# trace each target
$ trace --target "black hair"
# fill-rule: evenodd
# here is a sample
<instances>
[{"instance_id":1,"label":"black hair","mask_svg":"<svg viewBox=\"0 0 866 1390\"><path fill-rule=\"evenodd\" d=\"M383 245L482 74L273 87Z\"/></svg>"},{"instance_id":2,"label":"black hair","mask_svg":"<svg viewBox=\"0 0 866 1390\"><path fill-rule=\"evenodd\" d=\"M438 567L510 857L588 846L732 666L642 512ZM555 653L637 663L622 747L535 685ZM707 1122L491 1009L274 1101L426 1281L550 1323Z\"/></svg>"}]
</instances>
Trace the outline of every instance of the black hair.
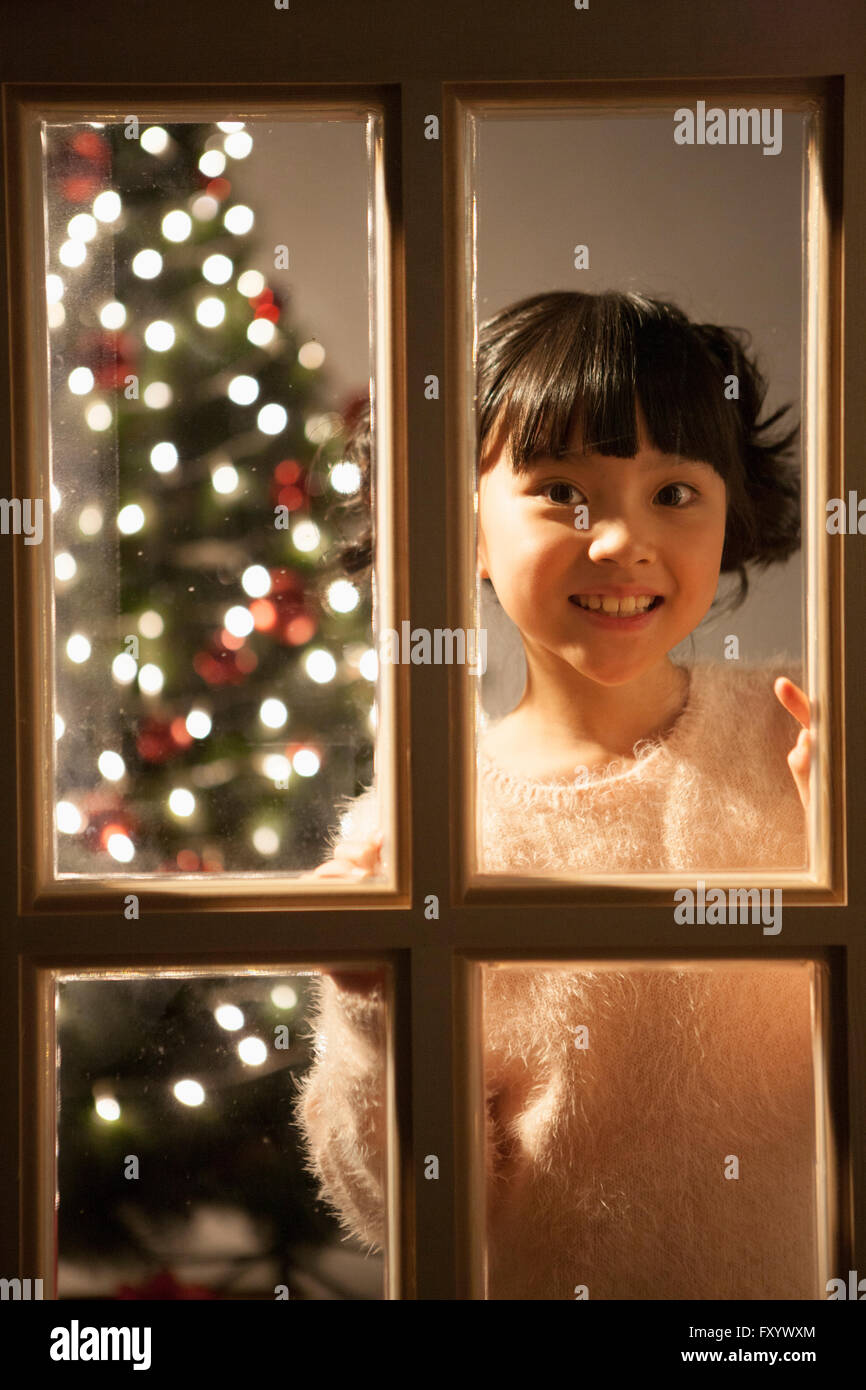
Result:
<instances>
[{"instance_id":1,"label":"black hair","mask_svg":"<svg viewBox=\"0 0 866 1390\"><path fill-rule=\"evenodd\" d=\"M726 483L728 507L721 571L740 576L731 607L740 606L748 593L747 565L763 568L786 559L800 547L800 476L792 446L799 433L799 424L777 439L764 437L791 407L785 404L759 425L758 421L769 386L751 349L751 336L746 330L693 323L676 305L632 292L558 292L541 293L506 307L480 326L476 370L477 455L479 474L489 464L491 452L506 445L513 469L520 473L537 454L556 456L570 445L576 424L585 450L628 459L638 452L636 401L640 403L652 446L663 452L710 463ZM372 516L370 510L370 398L360 405L347 432L345 456L361 468L361 488L344 508L355 523L354 536L335 551L335 563L360 579L372 564ZM736 377L738 396L729 400L726 390L730 377Z\"/></svg>"},{"instance_id":2,"label":"black hair","mask_svg":"<svg viewBox=\"0 0 866 1390\"><path fill-rule=\"evenodd\" d=\"M675 305L631 292L560 292L538 294L505 308L480 327L477 364L477 454L481 473L489 463L491 451L506 446L514 472L524 472L535 455L557 456L569 446L575 427L584 450L618 458L633 458L638 450L636 401L640 403L652 446L663 452L710 463L726 483L728 507L721 571L738 573L739 587L731 606L740 606L748 593L747 565L764 567L787 558L800 547L800 470L789 453L800 426L776 440L763 437L791 406L782 406L762 424L757 424L768 386L749 350L752 337L744 330L692 323ZM737 379L738 397L729 399L725 389L731 376Z\"/></svg>"}]
</instances>

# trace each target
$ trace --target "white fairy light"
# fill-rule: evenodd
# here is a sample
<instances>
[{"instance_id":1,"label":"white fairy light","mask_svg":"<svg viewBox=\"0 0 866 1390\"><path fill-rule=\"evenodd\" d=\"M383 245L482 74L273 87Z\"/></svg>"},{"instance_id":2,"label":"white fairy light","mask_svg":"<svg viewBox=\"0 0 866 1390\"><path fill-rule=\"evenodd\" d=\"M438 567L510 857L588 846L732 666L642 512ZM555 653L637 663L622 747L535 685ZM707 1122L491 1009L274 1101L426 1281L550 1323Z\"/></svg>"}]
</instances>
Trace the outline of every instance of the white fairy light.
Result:
<instances>
[{"instance_id":1,"label":"white fairy light","mask_svg":"<svg viewBox=\"0 0 866 1390\"><path fill-rule=\"evenodd\" d=\"M260 295L265 288L265 278L258 270L250 269L240 275L237 282L237 289L245 298L254 298Z\"/></svg>"},{"instance_id":2,"label":"white fairy light","mask_svg":"<svg viewBox=\"0 0 866 1390\"><path fill-rule=\"evenodd\" d=\"M188 732L193 738L202 739L210 734L212 726L212 719L206 711L199 709L193 709L188 714L185 722L185 726Z\"/></svg>"},{"instance_id":3,"label":"white fairy light","mask_svg":"<svg viewBox=\"0 0 866 1390\"><path fill-rule=\"evenodd\" d=\"M324 649L319 648L308 652L304 661L304 666L308 676L318 684L325 684L333 680L337 670L337 665L331 653Z\"/></svg>"},{"instance_id":4,"label":"white fairy light","mask_svg":"<svg viewBox=\"0 0 866 1390\"><path fill-rule=\"evenodd\" d=\"M94 402L85 413L85 418L89 428L95 432L103 432L111 426L113 417L110 407L104 402Z\"/></svg>"},{"instance_id":5,"label":"white fairy light","mask_svg":"<svg viewBox=\"0 0 866 1390\"><path fill-rule=\"evenodd\" d=\"M172 791L168 799L169 807L173 814L181 818L187 818L193 814L196 804L195 797L189 789L179 787Z\"/></svg>"},{"instance_id":6,"label":"white fairy light","mask_svg":"<svg viewBox=\"0 0 866 1390\"><path fill-rule=\"evenodd\" d=\"M212 328L218 327L224 321L226 313L225 305L222 300L214 296L209 296L198 303L195 311L196 319L203 327Z\"/></svg>"},{"instance_id":7,"label":"white fairy light","mask_svg":"<svg viewBox=\"0 0 866 1390\"><path fill-rule=\"evenodd\" d=\"M112 664L112 676L117 683L123 685L131 684L135 679L138 669L137 661L128 653L120 653L115 658Z\"/></svg>"},{"instance_id":8,"label":"white fairy light","mask_svg":"<svg viewBox=\"0 0 866 1390\"><path fill-rule=\"evenodd\" d=\"M177 467L178 459L178 453L176 447L170 441L162 441L154 446L150 453L150 462L155 471L161 474L172 472Z\"/></svg>"},{"instance_id":9,"label":"white fairy light","mask_svg":"<svg viewBox=\"0 0 866 1390\"><path fill-rule=\"evenodd\" d=\"M136 254L131 263L131 269L138 278L148 280L156 278L161 272L163 263L161 254L153 248L146 248Z\"/></svg>"},{"instance_id":10,"label":"white fairy light","mask_svg":"<svg viewBox=\"0 0 866 1390\"><path fill-rule=\"evenodd\" d=\"M188 238L192 229L192 220L184 210L176 209L167 213L163 218L161 224L162 233L165 238L173 243L180 243Z\"/></svg>"},{"instance_id":11,"label":"white fairy light","mask_svg":"<svg viewBox=\"0 0 866 1390\"><path fill-rule=\"evenodd\" d=\"M81 366L72 370L67 379L67 385L72 393L78 395L85 395L93 389L95 381L92 371L88 367Z\"/></svg>"},{"instance_id":12,"label":"white fairy light","mask_svg":"<svg viewBox=\"0 0 866 1390\"><path fill-rule=\"evenodd\" d=\"M275 403L270 403L261 408L257 416L257 426L261 432L270 435L275 435L281 432L286 428L288 421L288 414L284 407Z\"/></svg>"},{"instance_id":13,"label":"white fairy light","mask_svg":"<svg viewBox=\"0 0 866 1390\"><path fill-rule=\"evenodd\" d=\"M135 852L134 845L127 835L121 832L116 832L109 836L106 847L109 853L117 862L128 863L133 859Z\"/></svg>"},{"instance_id":14,"label":"white fairy light","mask_svg":"<svg viewBox=\"0 0 866 1390\"><path fill-rule=\"evenodd\" d=\"M149 695L159 694L164 685L164 674L160 667L153 663L148 663L141 667L138 680L139 687L142 692Z\"/></svg>"},{"instance_id":15,"label":"white fairy light","mask_svg":"<svg viewBox=\"0 0 866 1390\"><path fill-rule=\"evenodd\" d=\"M202 273L205 279L214 284L223 284L230 280L234 269L232 261L226 256L219 253L215 253L206 258L202 266Z\"/></svg>"},{"instance_id":16,"label":"white fairy light","mask_svg":"<svg viewBox=\"0 0 866 1390\"><path fill-rule=\"evenodd\" d=\"M155 320L148 325L144 333L145 342L152 350L161 352L169 350L174 344L176 335L174 327L166 320Z\"/></svg>"},{"instance_id":17,"label":"white fairy light","mask_svg":"<svg viewBox=\"0 0 866 1390\"><path fill-rule=\"evenodd\" d=\"M156 155L163 153L169 144L169 133L161 126L152 126L145 129L141 134L139 144L148 153Z\"/></svg>"},{"instance_id":18,"label":"white fairy light","mask_svg":"<svg viewBox=\"0 0 866 1390\"><path fill-rule=\"evenodd\" d=\"M244 374L239 374L231 379L228 385L227 394L234 403L240 405L247 405L255 401L259 394L259 383L254 377Z\"/></svg>"},{"instance_id":19,"label":"white fairy light","mask_svg":"<svg viewBox=\"0 0 866 1390\"><path fill-rule=\"evenodd\" d=\"M227 610L223 619L223 625L232 636L239 637L247 637L254 629L254 621L249 609L242 605L236 605Z\"/></svg>"},{"instance_id":20,"label":"white fairy light","mask_svg":"<svg viewBox=\"0 0 866 1390\"><path fill-rule=\"evenodd\" d=\"M61 582L65 582L71 579L77 571L77 565L73 556L68 552L60 552L55 557L54 566L56 579Z\"/></svg>"},{"instance_id":21,"label":"white fairy light","mask_svg":"<svg viewBox=\"0 0 866 1390\"><path fill-rule=\"evenodd\" d=\"M252 839L253 845L257 852L264 856L271 856L278 851L280 843L278 833L270 826L260 826L253 832Z\"/></svg>"},{"instance_id":22,"label":"white fairy light","mask_svg":"<svg viewBox=\"0 0 866 1390\"><path fill-rule=\"evenodd\" d=\"M122 211L122 204L120 196L113 190L106 190L97 195L93 203L92 210L94 215L100 222L109 223L116 221Z\"/></svg>"},{"instance_id":23,"label":"white fairy light","mask_svg":"<svg viewBox=\"0 0 866 1390\"><path fill-rule=\"evenodd\" d=\"M261 722L267 727L273 729L281 728L286 724L288 717L288 710L285 704L279 699L273 697L264 700L260 708L259 715Z\"/></svg>"},{"instance_id":24,"label":"white fairy light","mask_svg":"<svg viewBox=\"0 0 866 1390\"><path fill-rule=\"evenodd\" d=\"M108 781L118 781L122 779L126 772L125 762L119 753L110 750L104 750L100 755L97 765L102 776Z\"/></svg>"},{"instance_id":25,"label":"white fairy light","mask_svg":"<svg viewBox=\"0 0 866 1390\"><path fill-rule=\"evenodd\" d=\"M322 366L326 355L324 347L318 341L312 340L302 345L298 352L298 360L301 366L308 370L316 370Z\"/></svg>"},{"instance_id":26,"label":"white fairy light","mask_svg":"<svg viewBox=\"0 0 866 1390\"><path fill-rule=\"evenodd\" d=\"M354 584L347 580L335 580L329 585L326 594L328 604L333 611L339 613L350 613L358 606L360 599L359 591Z\"/></svg>"},{"instance_id":27,"label":"white fairy light","mask_svg":"<svg viewBox=\"0 0 866 1390\"><path fill-rule=\"evenodd\" d=\"M100 321L103 327L110 331L118 331L126 321L127 315L125 307L118 301L111 301L103 306L99 314Z\"/></svg>"},{"instance_id":28,"label":"white fairy light","mask_svg":"<svg viewBox=\"0 0 866 1390\"><path fill-rule=\"evenodd\" d=\"M205 1092L201 1084L192 1079L186 1078L174 1084L173 1092L177 1100L190 1107L196 1107L202 1104L205 1098Z\"/></svg>"},{"instance_id":29,"label":"white fairy light","mask_svg":"<svg viewBox=\"0 0 866 1390\"><path fill-rule=\"evenodd\" d=\"M222 464L215 469L212 475L212 486L217 493L224 495L233 494L239 487L239 474L232 464Z\"/></svg>"},{"instance_id":30,"label":"white fairy light","mask_svg":"<svg viewBox=\"0 0 866 1390\"><path fill-rule=\"evenodd\" d=\"M247 205L237 204L228 209L225 214L223 220L226 229L233 235L243 235L249 232L254 224L254 213Z\"/></svg>"},{"instance_id":31,"label":"white fairy light","mask_svg":"<svg viewBox=\"0 0 866 1390\"><path fill-rule=\"evenodd\" d=\"M223 1004L214 1009L214 1016L218 1024L227 1031L236 1031L244 1026L244 1016L242 1012L235 1004Z\"/></svg>"},{"instance_id":32,"label":"white fairy light","mask_svg":"<svg viewBox=\"0 0 866 1390\"><path fill-rule=\"evenodd\" d=\"M142 508L137 504L128 504L122 508L117 517L117 525L122 534L129 535L134 534L142 529L145 523L145 515Z\"/></svg>"},{"instance_id":33,"label":"white fairy light","mask_svg":"<svg viewBox=\"0 0 866 1390\"><path fill-rule=\"evenodd\" d=\"M252 598L262 597L271 591L272 583L268 569L261 565L253 565L245 569L241 578L241 584L245 592Z\"/></svg>"},{"instance_id":34,"label":"white fairy light","mask_svg":"<svg viewBox=\"0 0 866 1390\"><path fill-rule=\"evenodd\" d=\"M140 634L149 639L155 639L162 635L164 628L164 621L161 615L155 610L147 610L140 615L137 626Z\"/></svg>"},{"instance_id":35,"label":"white fairy light","mask_svg":"<svg viewBox=\"0 0 866 1390\"><path fill-rule=\"evenodd\" d=\"M267 1060L267 1048L262 1040L254 1036L248 1036L240 1041L237 1048L238 1054L245 1064L251 1066L259 1066Z\"/></svg>"},{"instance_id":36,"label":"white fairy light","mask_svg":"<svg viewBox=\"0 0 866 1390\"><path fill-rule=\"evenodd\" d=\"M74 633L69 638L66 644L66 652L71 661L77 664L82 664L89 659L92 649L89 641L83 634Z\"/></svg>"},{"instance_id":37,"label":"white fairy light","mask_svg":"<svg viewBox=\"0 0 866 1390\"><path fill-rule=\"evenodd\" d=\"M63 266L70 268L76 268L82 265L87 255L86 244L78 240L68 240L61 245L58 252L58 258Z\"/></svg>"}]
</instances>

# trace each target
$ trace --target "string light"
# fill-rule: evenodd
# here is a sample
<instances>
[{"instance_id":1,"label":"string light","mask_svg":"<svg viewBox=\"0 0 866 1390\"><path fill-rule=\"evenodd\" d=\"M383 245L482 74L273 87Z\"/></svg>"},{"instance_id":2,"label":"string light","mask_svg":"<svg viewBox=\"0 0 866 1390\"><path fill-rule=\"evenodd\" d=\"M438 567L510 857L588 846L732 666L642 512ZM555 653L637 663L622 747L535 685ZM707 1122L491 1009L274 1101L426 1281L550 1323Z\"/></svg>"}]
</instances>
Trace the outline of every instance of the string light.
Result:
<instances>
[{"instance_id":1,"label":"string light","mask_svg":"<svg viewBox=\"0 0 866 1390\"><path fill-rule=\"evenodd\" d=\"M173 1088L173 1093L178 1101L188 1106L195 1107L199 1106L204 1102L205 1094L203 1087L195 1080L187 1078L177 1082Z\"/></svg>"},{"instance_id":2,"label":"string light","mask_svg":"<svg viewBox=\"0 0 866 1390\"><path fill-rule=\"evenodd\" d=\"M276 698L268 698L261 705L259 715L261 722L270 729L282 728L288 720L288 709L282 701Z\"/></svg>"},{"instance_id":3,"label":"string light","mask_svg":"<svg viewBox=\"0 0 866 1390\"><path fill-rule=\"evenodd\" d=\"M154 155L162 154L167 149L170 137L165 129L159 126L152 126L147 128L141 133L140 140L141 147L147 152Z\"/></svg>"},{"instance_id":4,"label":"string light","mask_svg":"<svg viewBox=\"0 0 866 1390\"><path fill-rule=\"evenodd\" d=\"M110 428L113 421L113 417L110 407L104 402L96 402L87 409L85 416L88 427L95 432L103 432Z\"/></svg>"},{"instance_id":5,"label":"string light","mask_svg":"<svg viewBox=\"0 0 866 1390\"><path fill-rule=\"evenodd\" d=\"M252 376L242 374L232 378L228 385L227 394L234 403L240 405L248 405L257 399L260 390L258 381Z\"/></svg>"},{"instance_id":6,"label":"string light","mask_svg":"<svg viewBox=\"0 0 866 1390\"><path fill-rule=\"evenodd\" d=\"M214 1012L215 1019L220 1026L228 1031L236 1031L244 1026L244 1016L242 1012L237 1006L230 1004L221 1004Z\"/></svg>"},{"instance_id":7,"label":"string light","mask_svg":"<svg viewBox=\"0 0 866 1390\"><path fill-rule=\"evenodd\" d=\"M103 223L111 223L117 220L122 210L122 204L120 196L114 190L105 190L95 198L92 209L95 217Z\"/></svg>"},{"instance_id":8,"label":"string light","mask_svg":"<svg viewBox=\"0 0 866 1390\"><path fill-rule=\"evenodd\" d=\"M233 273L233 263L228 257L217 252L207 257L202 266L202 273L205 279L214 284L225 284L230 280Z\"/></svg>"},{"instance_id":9,"label":"string light","mask_svg":"<svg viewBox=\"0 0 866 1390\"><path fill-rule=\"evenodd\" d=\"M131 263L131 269L138 278L148 280L156 278L162 271L163 259L159 252L151 248L146 248L136 254Z\"/></svg>"}]
</instances>

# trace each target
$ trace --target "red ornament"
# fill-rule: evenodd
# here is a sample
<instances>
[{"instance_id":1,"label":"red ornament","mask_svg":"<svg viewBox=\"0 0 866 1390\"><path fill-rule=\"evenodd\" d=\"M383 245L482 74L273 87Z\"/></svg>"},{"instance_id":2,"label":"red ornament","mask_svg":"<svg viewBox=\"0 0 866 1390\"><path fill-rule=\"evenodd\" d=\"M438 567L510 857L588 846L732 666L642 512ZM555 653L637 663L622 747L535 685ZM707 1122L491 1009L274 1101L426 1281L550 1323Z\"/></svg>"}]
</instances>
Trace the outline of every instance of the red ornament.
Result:
<instances>
[{"instance_id":1,"label":"red ornament","mask_svg":"<svg viewBox=\"0 0 866 1390\"><path fill-rule=\"evenodd\" d=\"M137 751L143 762L154 764L161 764L176 756L179 750L176 742L172 735L171 723L154 717L149 717L140 722L135 739Z\"/></svg>"},{"instance_id":2,"label":"red ornament","mask_svg":"<svg viewBox=\"0 0 866 1390\"><path fill-rule=\"evenodd\" d=\"M220 177L211 179L207 182L206 189L208 194L218 201L222 201L228 197L231 191L231 183L225 178Z\"/></svg>"},{"instance_id":3,"label":"red ornament","mask_svg":"<svg viewBox=\"0 0 866 1390\"><path fill-rule=\"evenodd\" d=\"M102 167L106 167L110 159L110 148L106 139L96 131L91 130L77 132L70 141L70 147L73 152L81 157Z\"/></svg>"},{"instance_id":4,"label":"red ornament","mask_svg":"<svg viewBox=\"0 0 866 1390\"><path fill-rule=\"evenodd\" d=\"M217 639L212 645L212 652L198 652L193 660L193 666L197 674L211 686L232 685L242 684L251 670L258 664L255 654L246 649L235 652L226 650Z\"/></svg>"},{"instance_id":5,"label":"red ornament","mask_svg":"<svg viewBox=\"0 0 866 1390\"><path fill-rule=\"evenodd\" d=\"M85 174L71 175L61 180L61 189L63 198L67 202L75 204L82 204L93 200L102 187L102 179L98 176Z\"/></svg>"},{"instance_id":6,"label":"red ornament","mask_svg":"<svg viewBox=\"0 0 866 1390\"><path fill-rule=\"evenodd\" d=\"M278 483L283 486L296 483L301 476L303 471L301 466L296 459L284 459L276 467L274 471L274 476Z\"/></svg>"}]
</instances>

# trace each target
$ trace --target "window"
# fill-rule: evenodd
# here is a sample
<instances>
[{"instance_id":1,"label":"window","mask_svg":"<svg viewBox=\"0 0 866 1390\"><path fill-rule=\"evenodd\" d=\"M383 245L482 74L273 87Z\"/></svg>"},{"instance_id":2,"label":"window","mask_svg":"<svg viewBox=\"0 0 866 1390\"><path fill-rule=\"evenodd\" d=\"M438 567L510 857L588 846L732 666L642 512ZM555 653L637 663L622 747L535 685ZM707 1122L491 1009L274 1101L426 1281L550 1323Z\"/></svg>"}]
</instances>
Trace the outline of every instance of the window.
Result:
<instances>
[{"instance_id":1,"label":"window","mask_svg":"<svg viewBox=\"0 0 866 1390\"><path fill-rule=\"evenodd\" d=\"M46 502L46 545L15 535L15 644L5 650L8 689L16 688L16 746L20 785L7 802L7 825L18 819L19 908L2 943L5 978L19 983L17 1050L8 1049L7 1092L22 1097L3 1128L7 1172L20 1171L20 1246L7 1256L10 1273L45 1278L53 1296L76 1290L73 1248L61 1252L64 1281L51 1281L57 1253L54 1196L82 1176L77 1162L64 1170L64 1153L75 1154L75 1132L63 1130L73 1114L102 1142L136 1110L136 1062L142 1064L138 1080L159 1075L139 997L178 1021L172 1045L179 1066L186 1046L211 1070L159 1078L173 1124L187 1104L190 1125L209 1124L215 1111L186 1102L170 1088L196 1080L207 1098L241 1077L229 1112L246 1109L254 1144L270 1136L266 1121L253 1122L262 1084L278 1088L284 1118L295 1075L268 1038L265 1071L235 1053L214 1010L231 1005L256 1024L249 1036L264 1043L263 1029L279 1026L271 991L281 985L301 995L385 970L384 1007L364 1056L372 1079L355 1099L377 1095L387 1137L367 1150L379 1162L382 1248L375 1251L376 1286L366 1285L366 1297L498 1299L507 1281L525 1299L550 1276L539 1232L526 1269L504 1269L501 1241L520 1221L518 1186L488 1181L487 1162L514 1163L535 1124L539 1133L552 1121L539 1083L533 1096L505 1084L490 1046L491 995L510 972L523 976L521 1028L539 998L541 978L610 973L626 996L638 977L728 982L741 1011L753 981L775 974L797 1043L783 1059L795 1093L787 1112L788 1174L811 1207L790 1240L806 1258L796 1297L822 1297L828 1280L856 1267L849 1160L859 1201L858 1094L862 1090L861 927L856 872L846 873L849 843L856 870L856 790L862 752L855 720L860 649L842 636L858 625L856 584L842 607L841 539L821 526L828 499L848 497L844 464L861 447L854 401L844 416L842 381L856 378L860 307L841 257L842 152L858 149L851 115L863 93L851 77L800 79L799 72L844 72L845 59L828 39L814 49L804 20L793 20L790 55L782 59L757 25L735 41L758 76L698 80L709 61L680 50L666 55L658 35L648 41L649 59L664 78L610 83L604 60L587 56L585 73L565 45L566 78L554 75L549 34L543 55L533 36L525 57L505 21L513 51L479 61L479 82L456 84L453 53L436 46L426 54L424 74L393 85L334 88L322 84L322 69L298 53L296 71L316 86L215 86L212 72L192 71L186 88L97 85L102 80L94 64L79 88L38 88L13 82L7 90L14 470L9 495ZM807 361L777 341L782 318L768 310L761 350L791 364L772 373L777 392L768 406L794 398L801 427L803 550L798 584L784 588L784 614L756 587L755 637L741 642L748 659L761 658L779 641L807 665L807 693L816 712L808 871L707 871L689 861L676 877L601 867L599 874L538 872L523 862L515 872L486 874L476 844L478 735L505 711L512 656L484 608L477 610L475 332L495 310L560 278L538 259L540 241L527 231L526 280L505 265L506 234L493 235L489 199L504 196L508 139L513 139L515 193L527 186L516 155L546 135L540 114L556 107L557 135L581 128L653 135L681 107L699 102L779 106L784 111L783 147L804 177L804 223L787 184L784 219L786 270L805 268L784 308L803 337ZM334 275L321 290L339 320L340 295L361 306L371 339L358 339L350 388L372 402L370 519L376 546L368 596L352 612L367 625L356 643L380 655L374 683L331 636L346 699L359 697L343 722L327 713L334 681L317 681L304 667L312 702L302 708L278 690L260 691L216 759L239 759L245 804L212 793L206 778L167 786L166 773L211 765L196 742L176 757L171 744L205 730L205 720L186 721L198 708L215 729L214 706L199 705L173 683L193 623L209 623L228 654L251 650L261 665L268 634L256 627L252 604L273 599L243 589L243 575L259 562L246 552L233 558L230 605L212 605L203 619L177 602L134 599L136 534L120 532L109 550L105 520L142 497L123 493L124 468L137 468L146 497L168 497L186 455L175 438L155 439L136 459L131 434L88 425L83 398L68 386L69 373L84 366L94 378L95 403L102 359L64 363L47 351L51 329L43 272L64 276L41 256L64 245L51 216L44 218L43 160L63 131L104 137L138 114L141 132L157 126L178 143L221 121L276 138L347 139L363 189L354 206L366 253L350 287ZM318 1256L286 1272L270 1220L226 1220L226 1197L218 1227L221 1243L207 1243L211 1172L190 1200L205 1208L205 1225L179 1233L151 1209L152 1225L142 1225L140 1210L128 1227L145 1243L148 1258L101 1291L157 1278L193 1285L199 1295L232 1287L238 1297L273 1297L278 1284L296 1298L347 1296L360 1289ZM649 1228L691 1175L687 1168L660 1178L657 1209L615 1166L606 1170L619 1193L648 1210L640 1267L628 1268L622 1250L562 1270L560 1298L585 1285L593 1299L646 1288L659 1267ZM762 1190L749 1185L757 1157L765 1181L770 1146L765 1123L712 1153L721 1190L729 1201L760 1203ZM381 873L306 878L327 857L342 809L358 812L360 792L372 778L379 804L341 823L339 845L351 862L351 836L385 833ZM97 318L103 307L120 303L118 254L107 224L95 233L83 263L98 294L54 303ZM333 154L315 165L311 145L296 215L313 210L330 249L344 228L326 214L347 191L330 174ZM742 1112L750 1083L760 1091L771 1061L757 1045L735 1052L729 1086L722 1078L722 1056L702 1064L719 1100ZM103 750L123 759L126 777L141 753L135 735L148 735L143 747L168 756L138 769L127 822L111 798L124 793L98 765ZM200 519L191 508L180 545L214 541L207 517L229 505L204 473ZM296 460L306 479L321 465L330 475L343 459L343 439L325 429ZM333 774L316 805L296 764L295 731L304 750L322 752ZM300 169L303 155L264 157L273 181L254 211L262 217ZM87 663L71 661L66 644L89 624L106 635L90 645L103 663L104 680L87 684ZM295 1237L309 1217L333 1249L346 1229L326 1203L296 1209ZM714 287L713 307L701 308L697 288L689 308L706 321L753 326L734 302ZM75 1058L75 1015L85 997L102 1059ZM89 456L104 492L79 496L85 477L73 440L95 438ZM337 512L347 540L364 550L351 507L328 512L328 540L337 542ZM642 283L676 297L673 270L634 264ZM65 808L55 830L56 802L69 803L83 817L97 816L92 852ZM374 72L367 55L335 35L335 62ZM73 545L81 511L103 506L103 528ZM248 304L250 323L273 321L265 291L238 299ZM259 716L264 699L283 700L287 723L274 730ZM204 343L222 330L196 318L193 298L184 322ZM150 452L161 442L178 450L175 468L155 468ZM163 616L166 638L146 636L137 623L146 612ZM567 1016L557 1018L572 1068L581 1062ZM777 1273L753 1268L747 1288L778 1288ZM168 317L182 296L148 305L148 324ZM326 341L313 312L296 347ZM232 605L253 616L253 632L231 632ZM263 765L274 756L292 765L287 788ZM341 1007L364 1013L365 990L348 987ZM498 133L507 141L499 150L499 193L487 179ZM846 214L857 217L860 186L845 179ZM163 261L201 245L195 239L162 245ZM8 1190L5 1251L13 1250L16 1212ZM276 479L287 507L299 479L287 470ZM719 1232L724 1260L734 1260L743 1240ZM769 996L754 1013L784 1034ZM193 573L214 575L202 550L186 555ZM537 1060L514 1033L516 1071ZM692 890L692 916L678 917L675 893ZM588 1190L604 1199L605 1167L596 1165ZM296 1164L296 1137L285 1126L285 1167ZM263 1207L274 1208L274 1188L252 1178ZM125 1054L111 1053L111 1020L118 1017ZM344 413L345 400L316 402L315 414ZM343 1046L338 1024L323 1031L333 1055ZM299 662L308 643L284 646L286 664ZM327 631L339 635L344 614L334 603ZM753 277L769 290L769 251ZM741 151L781 170L783 156ZM294 246L292 227L263 244ZM393 40L405 58L417 48L396 32ZM296 1062L311 1075L314 1043ZM254 166L238 159L237 190ZM131 1204L161 1195L132 1187ZM256 804L273 836L258 837ZM50 511L50 482L56 476L60 505ZM527 61L545 80L524 83ZM325 384L325 366L300 368ZM737 1157L748 1177L725 1175ZM254 1257L234 1283L241 1253ZM617 1127L616 1111L601 1109L608 1127ZM679 149L696 169L699 150ZM101 790L102 810L83 802ZM88 697L73 699L77 674ZM744 71L726 59L712 70ZM489 623L486 657L478 633ZM847 540L856 572L856 536ZM168 1205L180 1199L177 1185L167 1192ZM56 742L54 714L66 722ZM548 1217L557 1209L556 1193L549 1194ZM423 633L414 659L413 630Z\"/></svg>"}]
</instances>

